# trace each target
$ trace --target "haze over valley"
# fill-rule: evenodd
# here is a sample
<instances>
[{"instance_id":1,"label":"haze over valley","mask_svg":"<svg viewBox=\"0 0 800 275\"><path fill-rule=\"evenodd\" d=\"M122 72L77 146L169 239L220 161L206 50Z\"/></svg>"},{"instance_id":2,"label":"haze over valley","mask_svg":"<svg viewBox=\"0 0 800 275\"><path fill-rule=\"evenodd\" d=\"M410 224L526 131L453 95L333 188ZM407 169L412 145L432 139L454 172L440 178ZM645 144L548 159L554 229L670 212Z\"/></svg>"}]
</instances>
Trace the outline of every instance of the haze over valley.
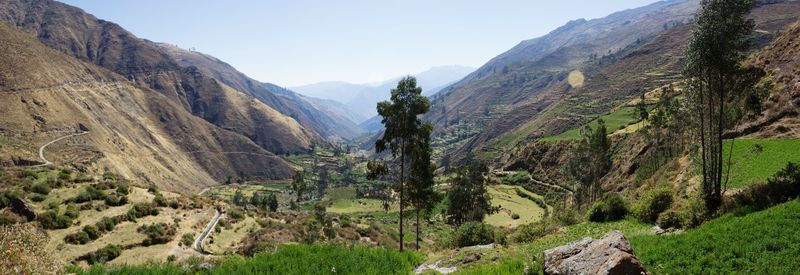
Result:
<instances>
[{"instance_id":1,"label":"haze over valley","mask_svg":"<svg viewBox=\"0 0 800 275\"><path fill-rule=\"evenodd\" d=\"M555 2L363 1L221 2L168 1L0 0L0 274L716 274L720 273L791 274L800 272L800 89L800 0L629 0L610 3L576 0Z\"/></svg>"}]
</instances>

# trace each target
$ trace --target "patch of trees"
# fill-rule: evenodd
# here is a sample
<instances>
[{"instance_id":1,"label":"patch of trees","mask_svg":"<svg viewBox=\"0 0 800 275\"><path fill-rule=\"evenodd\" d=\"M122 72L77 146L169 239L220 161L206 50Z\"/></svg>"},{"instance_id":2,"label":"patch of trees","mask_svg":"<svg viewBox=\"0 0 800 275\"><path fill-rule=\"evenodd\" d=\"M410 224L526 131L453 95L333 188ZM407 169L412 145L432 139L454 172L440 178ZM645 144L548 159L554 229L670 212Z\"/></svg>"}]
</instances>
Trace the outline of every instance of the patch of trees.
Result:
<instances>
[{"instance_id":1,"label":"patch of trees","mask_svg":"<svg viewBox=\"0 0 800 275\"><path fill-rule=\"evenodd\" d=\"M723 186L727 184L729 171L723 171L723 135L726 130L732 128L743 114L737 106L752 107L760 107L760 95L756 91L757 84L765 74L760 68L746 68L742 66L750 45L748 39L754 28L754 22L748 15L755 4L754 0L740 1L702 1L700 11L695 17L695 26L686 53L686 65L683 73L688 78L687 89L695 122L694 129L699 140L701 150L702 186L701 191L706 208L712 212L718 210L722 203Z\"/></svg>"},{"instance_id":2,"label":"patch of trees","mask_svg":"<svg viewBox=\"0 0 800 275\"><path fill-rule=\"evenodd\" d=\"M173 239L177 232L177 225L169 225L165 223L154 223L156 224L144 225L138 228L138 232L145 235L146 239L142 243L142 245L147 246L158 244L162 244L170 242Z\"/></svg>"},{"instance_id":3,"label":"patch of trees","mask_svg":"<svg viewBox=\"0 0 800 275\"><path fill-rule=\"evenodd\" d=\"M278 200L276 195L272 192L257 192L251 197L250 202L253 205L259 208L264 210L273 212L277 211L278 207Z\"/></svg>"},{"instance_id":4,"label":"patch of trees","mask_svg":"<svg viewBox=\"0 0 800 275\"><path fill-rule=\"evenodd\" d=\"M467 165L457 168L455 177L453 178L451 188L448 192L448 206L446 212L447 223L458 226L468 222L482 222L486 215L496 212L498 210L491 205L491 198L488 193L487 182L488 167L484 163L476 161L472 161Z\"/></svg>"},{"instance_id":5,"label":"patch of trees","mask_svg":"<svg viewBox=\"0 0 800 275\"><path fill-rule=\"evenodd\" d=\"M327 215L326 210L324 205L318 203L314 205L313 219L306 219L303 224L304 228L300 235L300 242L307 244L311 244L324 239L331 240L335 239L337 235L333 225L333 221L331 217Z\"/></svg>"},{"instance_id":6,"label":"patch of trees","mask_svg":"<svg viewBox=\"0 0 800 275\"><path fill-rule=\"evenodd\" d=\"M609 171L612 165L610 148L611 143L608 138L605 124L602 119L598 119L597 128L593 129L587 125L581 130L581 138L575 145L570 153L569 159L564 168L569 176L574 179L579 183L575 189L575 198L578 205L582 205L593 202L598 199L602 192L600 184L602 179Z\"/></svg>"},{"instance_id":7,"label":"patch of trees","mask_svg":"<svg viewBox=\"0 0 800 275\"><path fill-rule=\"evenodd\" d=\"M122 248L116 245L107 245L107 246L85 255L77 259L82 260L88 261L86 262L91 265L96 264L102 264L110 261L118 257L122 252Z\"/></svg>"}]
</instances>

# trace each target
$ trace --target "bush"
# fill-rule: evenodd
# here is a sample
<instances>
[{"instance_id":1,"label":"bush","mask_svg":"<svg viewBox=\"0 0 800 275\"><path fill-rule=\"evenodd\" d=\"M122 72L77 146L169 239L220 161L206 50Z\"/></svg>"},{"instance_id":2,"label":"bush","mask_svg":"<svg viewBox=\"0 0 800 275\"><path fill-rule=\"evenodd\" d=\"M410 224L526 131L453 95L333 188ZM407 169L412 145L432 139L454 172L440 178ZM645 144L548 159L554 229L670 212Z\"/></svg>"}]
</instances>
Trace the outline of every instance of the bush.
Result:
<instances>
[{"instance_id":1,"label":"bush","mask_svg":"<svg viewBox=\"0 0 800 275\"><path fill-rule=\"evenodd\" d=\"M191 246L194 241L194 234L189 233L185 233L181 238L181 240L180 244L186 246Z\"/></svg>"},{"instance_id":2,"label":"bush","mask_svg":"<svg viewBox=\"0 0 800 275\"><path fill-rule=\"evenodd\" d=\"M46 200L47 197L45 195L37 194L32 194L29 198L31 201L36 202L41 202L45 200Z\"/></svg>"},{"instance_id":3,"label":"bush","mask_svg":"<svg viewBox=\"0 0 800 275\"><path fill-rule=\"evenodd\" d=\"M109 195L104 199L105 204L111 207L121 206L127 204L128 200L126 196L122 195Z\"/></svg>"},{"instance_id":4,"label":"bush","mask_svg":"<svg viewBox=\"0 0 800 275\"><path fill-rule=\"evenodd\" d=\"M606 219L606 212L605 214L606 205L604 201L601 200L594 203L587 212L587 218L589 221L596 222L604 222Z\"/></svg>"},{"instance_id":5,"label":"bush","mask_svg":"<svg viewBox=\"0 0 800 275\"><path fill-rule=\"evenodd\" d=\"M55 210L51 210L37 216L37 219L40 223L44 229L62 229L70 227L72 224L72 219L64 215L59 215Z\"/></svg>"},{"instance_id":6,"label":"bush","mask_svg":"<svg viewBox=\"0 0 800 275\"><path fill-rule=\"evenodd\" d=\"M458 228L455 233L454 240L454 244L459 247L463 247L477 245L489 244L494 242L494 228L490 225L480 222L467 222Z\"/></svg>"},{"instance_id":7,"label":"bush","mask_svg":"<svg viewBox=\"0 0 800 275\"><path fill-rule=\"evenodd\" d=\"M121 195L126 195L130 193L129 186L126 184L119 184L117 187L116 192Z\"/></svg>"},{"instance_id":8,"label":"bush","mask_svg":"<svg viewBox=\"0 0 800 275\"><path fill-rule=\"evenodd\" d=\"M172 240L177 231L175 226L171 226L163 223L156 223L158 224L145 225L139 228L137 231L147 236L147 237L142 244L146 246L157 244L161 244L166 243Z\"/></svg>"},{"instance_id":9,"label":"bush","mask_svg":"<svg viewBox=\"0 0 800 275\"><path fill-rule=\"evenodd\" d=\"M241 211L237 209L232 209L229 213L230 217L235 220L239 220L243 218L244 218L244 213Z\"/></svg>"},{"instance_id":10,"label":"bush","mask_svg":"<svg viewBox=\"0 0 800 275\"><path fill-rule=\"evenodd\" d=\"M18 176L19 178L23 179L27 178L28 179L35 180L39 178L38 172L33 170L24 170L20 172Z\"/></svg>"},{"instance_id":11,"label":"bush","mask_svg":"<svg viewBox=\"0 0 800 275\"><path fill-rule=\"evenodd\" d=\"M155 198L154 196L153 203L157 206L162 207L166 207L168 204L166 199L162 194L157 192L156 194L155 192Z\"/></svg>"},{"instance_id":12,"label":"bush","mask_svg":"<svg viewBox=\"0 0 800 275\"><path fill-rule=\"evenodd\" d=\"M632 209L633 214L641 221L647 223L651 223L655 222L660 214L671 207L673 200L673 193L671 187L659 187L651 190L633 204Z\"/></svg>"},{"instance_id":13,"label":"bush","mask_svg":"<svg viewBox=\"0 0 800 275\"><path fill-rule=\"evenodd\" d=\"M623 219L628 212L627 203L625 199L621 196L617 194L614 194L607 196L605 200L606 206L605 210L606 214L606 221L615 221Z\"/></svg>"},{"instance_id":14,"label":"bush","mask_svg":"<svg viewBox=\"0 0 800 275\"><path fill-rule=\"evenodd\" d=\"M157 208L153 204L143 203L138 203L133 205L127 214L127 218L132 221L134 221L138 218L153 215L151 216L156 216L159 212Z\"/></svg>"},{"instance_id":15,"label":"bush","mask_svg":"<svg viewBox=\"0 0 800 275\"><path fill-rule=\"evenodd\" d=\"M107 196L105 192L92 186L87 186L84 191L79 194L74 198L70 201L80 203L97 200L104 200Z\"/></svg>"},{"instance_id":16,"label":"bush","mask_svg":"<svg viewBox=\"0 0 800 275\"><path fill-rule=\"evenodd\" d=\"M628 212L625 199L621 196L616 194L606 196L604 199L594 203L587 213L587 220L594 222L600 222L615 221L623 219Z\"/></svg>"},{"instance_id":17,"label":"bush","mask_svg":"<svg viewBox=\"0 0 800 275\"><path fill-rule=\"evenodd\" d=\"M71 177L71 172L68 170L61 170L59 173L58 178L61 180L69 180Z\"/></svg>"},{"instance_id":18,"label":"bush","mask_svg":"<svg viewBox=\"0 0 800 275\"><path fill-rule=\"evenodd\" d=\"M120 247L115 245L108 245L94 252L88 254L80 258L86 260L90 264L101 263L105 263L112 260L116 258L120 255L122 251Z\"/></svg>"},{"instance_id":19,"label":"bush","mask_svg":"<svg viewBox=\"0 0 800 275\"><path fill-rule=\"evenodd\" d=\"M659 227L664 228L682 228L682 222L681 213L675 210L671 209L659 214L658 219L657 217L656 223Z\"/></svg>"},{"instance_id":20,"label":"bush","mask_svg":"<svg viewBox=\"0 0 800 275\"><path fill-rule=\"evenodd\" d=\"M516 213L512 213L511 218L514 220L516 220L520 218L520 215Z\"/></svg>"},{"instance_id":21,"label":"bush","mask_svg":"<svg viewBox=\"0 0 800 275\"><path fill-rule=\"evenodd\" d=\"M46 183L42 182L43 183L39 183L32 186L31 189L32 192L44 195L46 195L50 193L51 189L50 185Z\"/></svg>"},{"instance_id":22,"label":"bush","mask_svg":"<svg viewBox=\"0 0 800 275\"><path fill-rule=\"evenodd\" d=\"M73 204L69 204L66 208L64 215L72 219L77 219L79 215L79 211L77 207Z\"/></svg>"}]
</instances>

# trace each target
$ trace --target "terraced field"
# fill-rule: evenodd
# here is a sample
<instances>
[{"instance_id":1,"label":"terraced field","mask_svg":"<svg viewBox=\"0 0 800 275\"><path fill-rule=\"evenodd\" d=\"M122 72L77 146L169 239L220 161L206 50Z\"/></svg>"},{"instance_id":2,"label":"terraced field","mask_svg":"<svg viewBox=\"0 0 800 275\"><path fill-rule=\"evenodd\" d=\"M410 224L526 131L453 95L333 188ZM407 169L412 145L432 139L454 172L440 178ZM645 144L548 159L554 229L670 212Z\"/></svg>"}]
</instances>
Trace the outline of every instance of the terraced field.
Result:
<instances>
[{"instance_id":1,"label":"terraced field","mask_svg":"<svg viewBox=\"0 0 800 275\"><path fill-rule=\"evenodd\" d=\"M543 218L545 214L545 210L530 199L520 196L517 191L523 192L533 197L543 198L518 186L504 185L494 185L489 187L489 193L492 198L492 205L500 207L500 211L486 217L485 221L489 224L496 226L500 226L513 228L519 225L526 224L537 221Z\"/></svg>"},{"instance_id":2,"label":"terraced field","mask_svg":"<svg viewBox=\"0 0 800 275\"><path fill-rule=\"evenodd\" d=\"M636 107L621 107L608 114L602 115L594 119L588 123L554 136L545 137L540 140L547 141L571 140L580 139L580 132L587 124L594 129L598 124L598 118L600 118L604 121L609 133L613 133L619 130L623 130L629 126L634 124L640 121Z\"/></svg>"},{"instance_id":3,"label":"terraced field","mask_svg":"<svg viewBox=\"0 0 800 275\"><path fill-rule=\"evenodd\" d=\"M724 148L726 159L730 156L730 145L733 145L733 155L731 159L729 188L738 188L747 186L755 183L764 182L770 177L780 170L785 167L788 162L800 163L800 139L738 139L726 141ZM727 172L727 160L724 165Z\"/></svg>"}]
</instances>

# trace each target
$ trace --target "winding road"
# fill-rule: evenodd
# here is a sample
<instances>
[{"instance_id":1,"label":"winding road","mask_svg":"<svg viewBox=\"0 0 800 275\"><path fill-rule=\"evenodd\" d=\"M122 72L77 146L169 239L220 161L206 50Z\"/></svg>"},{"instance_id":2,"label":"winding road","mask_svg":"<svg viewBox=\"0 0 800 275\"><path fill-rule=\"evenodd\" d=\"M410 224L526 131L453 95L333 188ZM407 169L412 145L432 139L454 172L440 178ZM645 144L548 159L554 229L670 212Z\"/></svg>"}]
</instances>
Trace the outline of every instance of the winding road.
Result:
<instances>
[{"instance_id":1,"label":"winding road","mask_svg":"<svg viewBox=\"0 0 800 275\"><path fill-rule=\"evenodd\" d=\"M203 247L203 243L210 233L214 228L217 224L222 216L222 213L217 209L214 217L208 224L201 234L194 240L193 248L199 252L204 255L210 254L206 252Z\"/></svg>"},{"instance_id":2,"label":"winding road","mask_svg":"<svg viewBox=\"0 0 800 275\"><path fill-rule=\"evenodd\" d=\"M41 161L45 163L37 165L31 167L40 167L52 165L53 163L45 158L44 153L45 148L48 146L65 139L73 137L78 136L84 135L89 133L87 130L83 132L70 134L70 135L63 136L53 140L41 146L38 153Z\"/></svg>"}]
</instances>

